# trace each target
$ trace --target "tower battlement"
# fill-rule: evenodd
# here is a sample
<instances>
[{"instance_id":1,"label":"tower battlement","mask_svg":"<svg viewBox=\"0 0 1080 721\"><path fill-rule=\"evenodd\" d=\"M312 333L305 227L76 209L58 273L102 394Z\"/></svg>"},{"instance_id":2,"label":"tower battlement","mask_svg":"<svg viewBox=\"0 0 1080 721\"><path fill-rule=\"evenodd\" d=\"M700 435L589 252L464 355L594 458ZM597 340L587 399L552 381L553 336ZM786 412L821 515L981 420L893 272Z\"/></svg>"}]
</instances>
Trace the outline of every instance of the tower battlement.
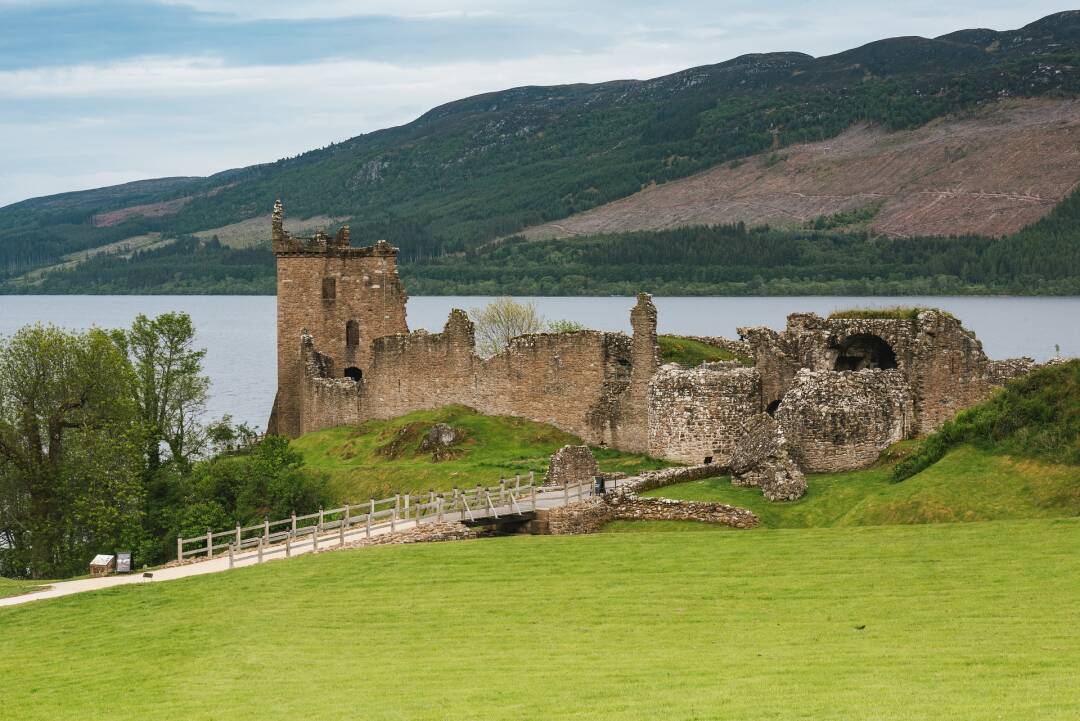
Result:
<instances>
[{"instance_id":1,"label":"tower battlement","mask_svg":"<svg viewBox=\"0 0 1080 721\"><path fill-rule=\"evenodd\" d=\"M378 240L373 246L355 247L351 246L349 225L343 225L333 237L318 229L312 237L294 236L284 228L284 212L281 200L276 200L272 216L272 250L276 256L302 255L350 257L356 258L371 257L396 257L399 250L384 240Z\"/></svg>"}]
</instances>

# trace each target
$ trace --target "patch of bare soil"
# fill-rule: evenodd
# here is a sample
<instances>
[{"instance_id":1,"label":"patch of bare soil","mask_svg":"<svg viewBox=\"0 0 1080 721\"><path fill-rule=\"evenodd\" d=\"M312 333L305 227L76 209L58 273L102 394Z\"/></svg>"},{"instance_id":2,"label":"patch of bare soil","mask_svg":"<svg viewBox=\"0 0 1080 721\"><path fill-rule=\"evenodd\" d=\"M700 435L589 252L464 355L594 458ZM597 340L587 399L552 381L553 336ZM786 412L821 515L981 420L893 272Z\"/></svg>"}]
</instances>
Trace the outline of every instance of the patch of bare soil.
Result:
<instances>
[{"instance_id":1,"label":"patch of bare soil","mask_svg":"<svg viewBox=\"0 0 1080 721\"><path fill-rule=\"evenodd\" d=\"M1041 218L1080 182L1080 100L1010 100L968 117L941 119L913 131L890 132L862 125L827 141L799 145L715 167L690 177L647 188L626 198L553 222L527 229L523 234L536 239L745 221L748 225L796 226L813 219L878 204L880 208L869 222L872 231L897 236L981 234L996 236L1011 233Z\"/></svg>"}]
</instances>

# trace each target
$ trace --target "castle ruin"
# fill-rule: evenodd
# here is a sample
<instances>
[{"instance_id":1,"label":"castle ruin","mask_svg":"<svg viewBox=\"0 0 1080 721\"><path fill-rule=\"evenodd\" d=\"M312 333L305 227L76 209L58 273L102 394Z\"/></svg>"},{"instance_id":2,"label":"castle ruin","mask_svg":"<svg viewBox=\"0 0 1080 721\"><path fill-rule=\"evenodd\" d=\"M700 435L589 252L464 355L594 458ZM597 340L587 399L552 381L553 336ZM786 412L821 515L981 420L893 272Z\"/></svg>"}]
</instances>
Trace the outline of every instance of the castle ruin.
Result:
<instances>
[{"instance_id":1,"label":"castle ruin","mask_svg":"<svg viewBox=\"0 0 1080 721\"><path fill-rule=\"evenodd\" d=\"M560 427L588 442L691 464L729 464L739 446L765 426L754 420L766 413L799 469L811 472L850 470L870 464L893 442L932 431L958 411L987 398L993 388L1033 367L1030 359L989 361L976 337L948 313L927 309L910 318L824 318L811 314L792 314L781 333L764 327L740 328L741 341L714 339L713 343L742 351L753 363L706 363L693 369L660 364L656 309L649 295L640 293L631 314L632 334L590 331L532 334L515 338L506 350L488 359L476 354L473 324L463 310L451 310L442 333L409 332L406 321L407 295L396 268L397 249L382 240L370 247L350 247L347 225L332 238L321 232L310 238L294 237L284 230L280 201L272 214L272 244L277 262L278 389L267 431L293 437L329 427L395 417L417 410L461 403L486 414L519 416Z\"/></svg>"}]
</instances>

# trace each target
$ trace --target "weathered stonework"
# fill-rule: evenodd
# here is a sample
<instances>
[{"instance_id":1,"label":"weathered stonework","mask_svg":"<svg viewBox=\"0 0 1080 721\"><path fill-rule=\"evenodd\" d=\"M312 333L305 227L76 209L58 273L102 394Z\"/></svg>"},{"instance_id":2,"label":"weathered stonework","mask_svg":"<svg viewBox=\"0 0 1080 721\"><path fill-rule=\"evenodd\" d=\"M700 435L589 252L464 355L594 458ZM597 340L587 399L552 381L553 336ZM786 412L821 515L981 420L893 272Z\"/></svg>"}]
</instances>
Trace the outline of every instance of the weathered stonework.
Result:
<instances>
[{"instance_id":1,"label":"weathered stonework","mask_svg":"<svg viewBox=\"0 0 1080 721\"><path fill-rule=\"evenodd\" d=\"M594 478L599 474L599 468L596 460L588 446L568 446L563 447L551 456L545 481L549 485L575 485L581 483L592 483Z\"/></svg>"},{"instance_id":2,"label":"weathered stonework","mask_svg":"<svg viewBox=\"0 0 1080 721\"><path fill-rule=\"evenodd\" d=\"M648 435L648 451L652 455L686 463L712 463L726 465L735 447L741 421L747 417L762 410L760 375L756 369L724 364L704 364L696 368L685 369L675 365L664 365L653 377L649 384Z\"/></svg>"},{"instance_id":3,"label":"weathered stonework","mask_svg":"<svg viewBox=\"0 0 1080 721\"><path fill-rule=\"evenodd\" d=\"M642 497L629 493L617 493L606 496L590 498L561 507L540 512L532 530L538 533L552 535L574 535L596 532L609 522L616 520L690 521L727 525L735 528L746 529L755 527L760 520L749 510L720 503L686 501L662 498Z\"/></svg>"},{"instance_id":4,"label":"weathered stonework","mask_svg":"<svg viewBox=\"0 0 1080 721\"><path fill-rule=\"evenodd\" d=\"M476 355L473 325L463 310L452 310L442 333L408 332L405 309L407 296L396 270L396 250L383 240L368 248L351 248L347 226L332 238L319 231L311 238L295 238L284 230L280 202L273 213L272 240L278 271L278 390L267 430L292 437L328 427L396 417L413 411L460 403L487 414L518 416L552 424L594 445L605 445L709 468L711 473L724 473L738 450L748 420L765 413L775 416L786 452L757 453L758 462L737 474L737 482L760 484L768 497L791 498L800 491L800 471L833 471L866 466L891 442L930 432L956 412L986 398L993 388L1033 367L1030 359L990 361L975 336L949 314L927 309L913 318L824 318L811 314L791 314L784 331L741 327L740 342L705 336L701 340L754 358L752 369L732 363L707 363L695 368L660 366L656 308L648 294L640 294L630 316L632 335L592 331L531 334L514 339L506 350L488 359Z\"/></svg>"},{"instance_id":5,"label":"weathered stonework","mask_svg":"<svg viewBox=\"0 0 1080 721\"><path fill-rule=\"evenodd\" d=\"M688 501L664 498L643 497L630 494L615 494L605 498L614 520L692 521L725 525L741 529L755 528L759 521L758 517L749 510L721 503Z\"/></svg>"},{"instance_id":6,"label":"weathered stonework","mask_svg":"<svg viewBox=\"0 0 1080 721\"><path fill-rule=\"evenodd\" d=\"M803 370L797 374L793 385L776 411L776 418L799 467L807 472L829 472L862 467L873 463L887 446L912 435L915 429L914 406L910 391L898 370L863 370L851 373Z\"/></svg>"},{"instance_id":7,"label":"weathered stonework","mask_svg":"<svg viewBox=\"0 0 1080 721\"><path fill-rule=\"evenodd\" d=\"M738 442L730 463L732 485L759 487L766 498L772 501L785 501L796 500L804 495L806 488L805 477L792 457L782 430L776 420L763 412L748 419L742 427L743 433Z\"/></svg>"}]
</instances>

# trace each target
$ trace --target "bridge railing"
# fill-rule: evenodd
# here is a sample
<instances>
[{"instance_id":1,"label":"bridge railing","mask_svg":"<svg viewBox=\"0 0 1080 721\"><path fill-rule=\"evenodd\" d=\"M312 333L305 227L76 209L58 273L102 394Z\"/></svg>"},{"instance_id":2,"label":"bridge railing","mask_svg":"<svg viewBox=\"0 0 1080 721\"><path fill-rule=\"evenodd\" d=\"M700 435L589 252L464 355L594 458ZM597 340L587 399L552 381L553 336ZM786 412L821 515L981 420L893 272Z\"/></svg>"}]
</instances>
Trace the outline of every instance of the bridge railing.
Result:
<instances>
[{"instance_id":1,"label":"bridge railing","mask_svg":"<svg viewBox=\"0 0 1080 721\"><path fill-rule=\"evenodd\" d=\"M450 492L407 493L307 514L272 521L265 519L262 523L219 531L207 529L207 533L188 538L177 537L177 560L210 559L228 552L230 560L257 557L260 562L272 546L279 555L283 544L285 557L291 556L294 549L309 547L316 551L322 545L333 544L335 534L338 544L344 544L348 539L395 531L404 524L418 524L445 521L467 521L533 512L542 506L561 505L593 495L593 486L589 482L547 486L538 485L534 473L503 480L496 486L454 489Z\"/></svg>"}]
</instances>

